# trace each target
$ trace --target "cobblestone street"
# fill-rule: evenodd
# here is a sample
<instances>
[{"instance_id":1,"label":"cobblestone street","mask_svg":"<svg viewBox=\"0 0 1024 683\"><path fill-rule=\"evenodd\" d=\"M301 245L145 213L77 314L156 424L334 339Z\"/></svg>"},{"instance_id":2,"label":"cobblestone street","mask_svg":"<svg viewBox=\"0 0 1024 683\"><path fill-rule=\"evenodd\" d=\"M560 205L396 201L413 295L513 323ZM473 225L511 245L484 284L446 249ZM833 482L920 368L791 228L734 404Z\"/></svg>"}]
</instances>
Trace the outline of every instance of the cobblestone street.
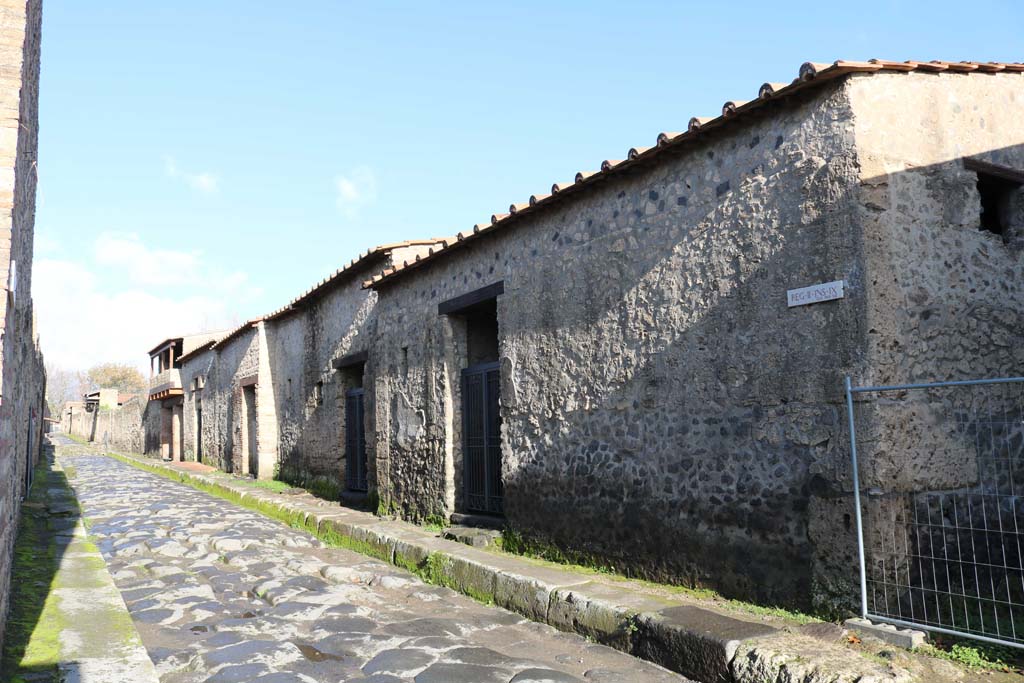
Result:
<instances>
[{"instance_id":1,"label":"cobblestone street","mask_svg":"<svg viewBox=\"0 0 1024 683\"><path fill-rule=\"evenodd\" d=\"M681 677L617 651L530 621L499 608L484 606L445 588L428 585L403 570L350 551L327 547L312 536L199 491L166 480L66 442L58 447L58 460L69 470L90 534L99 547L163 682L299 681L352 681L438 683L474 682L479 683L682 681Z\"/></svg>"}]
</instances>

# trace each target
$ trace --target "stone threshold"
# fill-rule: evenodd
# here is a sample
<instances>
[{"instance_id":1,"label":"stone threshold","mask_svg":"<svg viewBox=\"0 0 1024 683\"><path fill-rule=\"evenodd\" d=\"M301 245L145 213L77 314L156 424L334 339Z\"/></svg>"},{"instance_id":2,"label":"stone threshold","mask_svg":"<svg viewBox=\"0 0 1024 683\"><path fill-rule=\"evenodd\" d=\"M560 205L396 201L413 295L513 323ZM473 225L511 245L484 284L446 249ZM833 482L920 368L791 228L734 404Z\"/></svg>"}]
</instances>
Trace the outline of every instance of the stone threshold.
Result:
<instances>
[{"instance_id":1,"label":"stone threshold","mask_svg":"<svg viewBox=\"0 0 1024 683\"><path fill-rule=\"evenodd\" d=\"M133 454L109 453L109 457L208 492L310 531L323 541L368 554L414 572L422 578L567 632L572 632L665 667L702 683L826 683L874 683L925 680L904 666L906 655L889 662L869 658L843 645L847 631L831 623L796 625L779 619L715 609L695 598L663 596L637 583L578 572L518 556L468 546L406 522L385 519L304 493L284 495Z\"/></svg>"}]
</instances>

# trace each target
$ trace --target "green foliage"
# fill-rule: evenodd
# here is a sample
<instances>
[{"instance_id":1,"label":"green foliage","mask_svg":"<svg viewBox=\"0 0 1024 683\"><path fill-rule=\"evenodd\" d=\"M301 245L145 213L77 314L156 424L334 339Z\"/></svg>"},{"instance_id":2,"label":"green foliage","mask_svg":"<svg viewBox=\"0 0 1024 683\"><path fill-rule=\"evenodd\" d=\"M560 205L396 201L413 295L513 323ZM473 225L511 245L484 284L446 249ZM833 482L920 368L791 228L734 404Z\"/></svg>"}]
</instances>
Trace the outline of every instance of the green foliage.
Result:
<instances>
[{"instance_id":1,"label":"green foliage","mask_svg":"<svg viewBox=\"0 0 1024 683\"><path fill-rule=\"evenodd\" d=\"M240 482L253 487L268 490L275 492L284 492L295 488L286 482L275 480L247 480L241 479Z\"/></svg>"},{"instance_id":2,"label":"green foliage","mask_svg":"<svg viewBox=\"0 0 1024 683\"><path fill-rule=\"evenodd\" d=\"M422 525L426 530L438 533L443 531L451 525L449 519L442 515L434 513L426 517Z\"/></svg>"},{"instance_id":3,"label":"green foliage","mask_svg":"<svg viewBox=\"0 0 1024 683\"><path fill-rule=\"evenodd\" d=\"M592 554L577 551L564 549L554 545L525 535L513 528L507 526L502 532L500 539L500 547L507 552L563 565L567 565L595 572L609 574L615 574L617 568L606 559Z\"/></svg>"},{"instance_id":4,"label":"green foliage","mask_svg":"<svg viewBox=\"0 0 1024 683\"><path fill-rule=\"evenodd\" d=\"M941 640L935 645L925 645L915 651L938 658L954 662L972 669L992 670L1006 672L1010 672L1019 667L1023 663L1021 653L1006 647L981 643L967 644L960 642L954 642L948 647Z\"/></svg>"},{"instance_id":5,"label":"green foliage","mask_svg":"<svg viewBox=\"0 0 1024 683\"><path fill-rule=\"evenodd\" d=\"M386 498L379 498L376 508L376 515L380 517L391 517L397 515L399 511L399 509L396 503L390 499Z\"/></svg>"},{"instance_id":6,"label":"green foliage","mask_svg":"<svg viewBox=\"0 0 1024 683\"><path fill-rule=\"evenodd\" d=\"M286 466L281 466L279 462L275 469L274 480L289 484L293 487L304 489L315 496L325 500L340 502L344 488L336 478L320 475L311 477L302 472Z\"/></svg>"},{"instance_id":7,"label":"green foliage","mask_svg":"<svg viewBox=\"0 0 1024 683\"><path fill-rule=\"evenodd\" d=\"M132 365L121 363L105 363L91 367L86 373L86 384L94 389L103 388L113 388L121 391L135 393L142 393L146 386L146 380L138 369Z\"/></svg>"}]
</instances>

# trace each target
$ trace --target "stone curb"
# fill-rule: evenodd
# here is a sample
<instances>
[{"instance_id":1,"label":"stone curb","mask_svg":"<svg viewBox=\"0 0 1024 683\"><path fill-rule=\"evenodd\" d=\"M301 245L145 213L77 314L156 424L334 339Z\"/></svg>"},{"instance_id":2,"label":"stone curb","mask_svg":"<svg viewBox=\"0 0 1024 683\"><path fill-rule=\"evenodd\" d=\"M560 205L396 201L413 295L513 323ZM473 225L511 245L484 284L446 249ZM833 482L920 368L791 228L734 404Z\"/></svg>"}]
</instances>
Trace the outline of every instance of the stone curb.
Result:
<instances>
[{"instance_id":1,"label":"stone curb","mask_svg":"<svg viewBox=\"0 0 1024 683\"><path fill-rule=\"evenodd\" d=\"M119 460L188 485L205 487L255 504L258 508L279 510L319 537L410 570L426 579L562 630L575 633L665 667L702 683L768 683L799 680L805 683L861 680L865 674L876 674L878 666L866 660L847 672L809 670L806 666L771 663L772 677L764 677L765 668L751 665L736 666L736 654L742 650L747 661L753 652L767 651L777 658L782 630L762 622L744 619L603 582L591 575L534 564L528 559L486 551L436 536L409 523L385 520L367 512L353 510L315 498L309 493L284 495L227 481L220 477L179 469L156 460L134 455L108 454ZM837 659L849 653L837 646L821 642L821 649L826 655L834 647Z\"/></svg>"}]
</instances>

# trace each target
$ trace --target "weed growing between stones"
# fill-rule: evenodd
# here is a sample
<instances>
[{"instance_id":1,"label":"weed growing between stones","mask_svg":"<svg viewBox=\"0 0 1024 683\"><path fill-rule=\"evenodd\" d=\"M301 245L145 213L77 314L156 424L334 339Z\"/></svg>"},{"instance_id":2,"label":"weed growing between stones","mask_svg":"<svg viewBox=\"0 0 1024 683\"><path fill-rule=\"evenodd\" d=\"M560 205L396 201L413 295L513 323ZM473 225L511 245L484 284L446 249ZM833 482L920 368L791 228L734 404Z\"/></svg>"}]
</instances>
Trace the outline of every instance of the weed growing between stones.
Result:
<instances>
[{"instance_id":1,"label":"weed growing between stones","mask_svg":"<svg viewBox=\"0 0 1024 683\"><path fill-rule=\"evenodd\" d=\"M323 475L309 476L297 470L287 467L281 467L275 471L274 480L291 487L304 489L313 495L322 499L336 502L341 500L344 487L334 478Z\"/></svg>"},{"instance_id":2,"label":"weed growing between stones","mask_svg":"<svg viewBox=\"0 0 1024 683\"><path fill-rule=\"evenodd\" d=\"M434 514L430 514L424 521L422 525L424 529L437 533L442 532L450 526L450 523L448 519L442 515Z\"/></svg>"},{"instance_id":3,"label":"weed growing between stones","mask_svg":"<svg viewBox=\"0 0 1024 683\"><path fill-rule=\"evenodd\" d=\"M978 642L955 640L942 637L938 638L933 637L933 644L924 645L914 651L934 657L954 662L975 670L982 670L1019 673L1024 667L1024 653L1008 647Z\"/></svg>"}]
</instances>

